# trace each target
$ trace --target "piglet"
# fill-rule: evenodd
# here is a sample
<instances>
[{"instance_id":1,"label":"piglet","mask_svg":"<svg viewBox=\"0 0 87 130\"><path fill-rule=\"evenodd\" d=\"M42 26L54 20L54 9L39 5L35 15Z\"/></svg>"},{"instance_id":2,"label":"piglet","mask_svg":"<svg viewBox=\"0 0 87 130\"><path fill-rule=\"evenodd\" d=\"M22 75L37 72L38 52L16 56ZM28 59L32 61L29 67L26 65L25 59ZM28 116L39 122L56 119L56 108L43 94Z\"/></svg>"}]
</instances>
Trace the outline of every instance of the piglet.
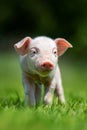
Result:
<instances>
[{"instance_id":1,"label":"piglet","mask_svg":"<svg viewBox=\"0 0 87 130\"><path fill-rule=\"evenodd\" d=\"M62 55L67 49L72 47L72 46L69 42L62 38L58 38L54 40L50 38L44 36L40 36L33 39L30 37L26 37L22 40L15 44L14 43L14 47L19 54L20 56L20 61L22 72L22 79L24 87L25 95L25 104L26 104L30 106L34 106L39 103L41 95L42 87L41 87L43 84L44 88L44 104L48 105L52 105L52 102L54 91L56 91L58 100L60 100L61 103L65 103L65 99L62 85L60 72L58 64L58 57Z\"/></svg>"}]
</instances>

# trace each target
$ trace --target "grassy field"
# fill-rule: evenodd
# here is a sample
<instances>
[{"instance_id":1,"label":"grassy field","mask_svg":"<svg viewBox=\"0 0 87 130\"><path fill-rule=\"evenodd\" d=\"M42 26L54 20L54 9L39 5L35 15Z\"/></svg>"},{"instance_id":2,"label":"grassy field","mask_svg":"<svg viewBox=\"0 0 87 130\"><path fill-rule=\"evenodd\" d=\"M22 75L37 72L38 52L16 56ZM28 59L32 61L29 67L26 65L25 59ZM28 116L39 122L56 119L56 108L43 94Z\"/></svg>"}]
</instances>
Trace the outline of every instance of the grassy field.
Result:
<instances>
[{"instance_id":1,"label":"grassy field","mask_svg":"<svg viewBox=\"0 0 87 130\"><path fill-rule=\"evenodd\" d=\"M51 108L49 107L44 107L42 104L36 108L32 108L24 107L23 103L24 99L24 94L22 85L21 80L21 73L19 64L17 56L12 53L8 53L4 54L0 54L0 130L27 130L27 129L34 130L87 130L87 69L86 65L78 61L70 59L69 63L68 61L62 60L65 58L60 59L60 65L62 76L63 84L65 93L66 101L66 105L55 105L55 101Z\"/></svg>"}]
</instances>

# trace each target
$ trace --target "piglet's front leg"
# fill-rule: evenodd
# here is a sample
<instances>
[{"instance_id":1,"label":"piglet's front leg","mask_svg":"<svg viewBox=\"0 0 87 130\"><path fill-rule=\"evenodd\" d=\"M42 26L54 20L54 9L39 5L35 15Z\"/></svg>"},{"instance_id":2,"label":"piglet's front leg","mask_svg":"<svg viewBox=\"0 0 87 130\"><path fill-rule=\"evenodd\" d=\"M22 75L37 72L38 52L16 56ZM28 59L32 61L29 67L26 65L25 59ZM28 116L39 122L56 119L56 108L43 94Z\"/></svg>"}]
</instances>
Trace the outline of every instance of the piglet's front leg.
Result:
<instances>
[{"instance_id":1,"label":"piglet's front leg","mask_svg":"<svg viewBox=\"0 0 87 130\"><path fill-rule=\"evenodd\" d=\"M55 81L55 77L50 83L45 85L45 90L44 97L44 101L45 105L52 105L53 97L54 92L56 83Z\"/></svg>"},{"instance_id":2,"label":"piglet's front leg","mask_svg":"<svg viewBox=\"0 0 87 130\"><path fill-rule=\"evenodd\" d=\"M31 106L35 106L36 105L35 94L35 85L32 80L32 78L31 80L28 76L24 75L23 74L23 78L22 76L23 80L22 78L24 87L25 95L25 103L26 107L27 105Z\"/></svg>"},{"instance_id":3,"label":"piglet's front leg","mask_svg":"<svg viewBox=\"0 0 87 130\"><path fill-rule=\"evenodd\" d=\"M62 83L60 72L59 67L57 67L56 76L56 92L59 103L60 102L63 104L65 104L65 100L63 88Z\"/></svg>"}]
</instances>

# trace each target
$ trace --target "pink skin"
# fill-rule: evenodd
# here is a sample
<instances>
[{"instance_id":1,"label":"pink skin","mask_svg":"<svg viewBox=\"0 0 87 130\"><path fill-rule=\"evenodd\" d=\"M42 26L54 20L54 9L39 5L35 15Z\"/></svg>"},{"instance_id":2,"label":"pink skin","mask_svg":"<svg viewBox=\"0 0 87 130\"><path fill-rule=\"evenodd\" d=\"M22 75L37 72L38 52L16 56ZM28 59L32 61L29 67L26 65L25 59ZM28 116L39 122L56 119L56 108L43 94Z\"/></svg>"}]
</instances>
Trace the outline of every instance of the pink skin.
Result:
<instances>
[{"instance_id":1,"label":"pink skin","mask_svg":"<svg viewBox=\"0 0 87 130\"><path fill-rule=\"evenodd\" d=\"M61 79L60 71L58 65L58 57L62 55L67 49L72 47L72 46L69 42L62 38L58 38L55 40L50 39L52 38L44 37L38 37L34 39L29 38L31 37L26 37L21 41L14 45L14 46L16 50L20 55L21 56L20 59L22 71L23 82L25 93L25 104L27 104L31 106L38 104L41 96L41 85L44 84L44 102L46 105L50 105L52 104L53 94L56 89L57 96L59 100L63 103L65 103L65 101L63 89Z\"/></svg>"}]
</instances>

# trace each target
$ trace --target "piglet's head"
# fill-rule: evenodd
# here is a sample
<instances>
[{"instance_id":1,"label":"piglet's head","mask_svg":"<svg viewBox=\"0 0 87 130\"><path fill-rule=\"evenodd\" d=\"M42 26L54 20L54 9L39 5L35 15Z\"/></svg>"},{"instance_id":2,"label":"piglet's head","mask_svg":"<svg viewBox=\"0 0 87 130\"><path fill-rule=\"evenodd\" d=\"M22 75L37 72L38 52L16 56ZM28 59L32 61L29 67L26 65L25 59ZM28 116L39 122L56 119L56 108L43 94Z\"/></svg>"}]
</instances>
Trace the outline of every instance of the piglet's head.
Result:
<instances>
[{"instance_id":1,"label":"piglet's head","mask_svg":"<svg viewBox=\"0 0 87 130\"><path fill-rule=\"evenodd\" d=\"M37 71L36 70L41 73L42 72L49 72L53 70L56 66L58 61L58 57L62 55L67 49L72 47L72 46L69 42L62 38L58 38L54 40L50 39L52 38L44 37L38 37L34 39L29 38L31 37L27 37L25 38L14 45L15 48L17 52L21 55L23 55L28 54L28 58L29 66L32 65L32 70L33 70Z\"/></svg>"}]
</instances>

